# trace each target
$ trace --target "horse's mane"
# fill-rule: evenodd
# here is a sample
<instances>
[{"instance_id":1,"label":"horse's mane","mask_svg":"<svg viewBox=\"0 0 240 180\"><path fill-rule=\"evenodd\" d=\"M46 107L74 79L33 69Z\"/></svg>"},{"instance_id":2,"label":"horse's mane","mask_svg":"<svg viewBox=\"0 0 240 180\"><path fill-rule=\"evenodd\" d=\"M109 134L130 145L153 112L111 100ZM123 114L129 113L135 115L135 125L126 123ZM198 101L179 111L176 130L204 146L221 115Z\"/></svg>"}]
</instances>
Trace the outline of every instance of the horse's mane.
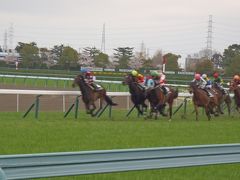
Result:
<instances>
[{"instance_id":1,"label":"horse's mane","mask_svg":"<svg viewBox=\"0 0 240 180\"><path fill-rule=\"evenodd\" d=\"M76 77L75 82L77 82L78 87L79 85L80 90L82 93L84 97L85 98L89 97L89 92L90 94L91 89L86 83L84 80L84 76L80 74Z\"/></svg>"}]
</instances>

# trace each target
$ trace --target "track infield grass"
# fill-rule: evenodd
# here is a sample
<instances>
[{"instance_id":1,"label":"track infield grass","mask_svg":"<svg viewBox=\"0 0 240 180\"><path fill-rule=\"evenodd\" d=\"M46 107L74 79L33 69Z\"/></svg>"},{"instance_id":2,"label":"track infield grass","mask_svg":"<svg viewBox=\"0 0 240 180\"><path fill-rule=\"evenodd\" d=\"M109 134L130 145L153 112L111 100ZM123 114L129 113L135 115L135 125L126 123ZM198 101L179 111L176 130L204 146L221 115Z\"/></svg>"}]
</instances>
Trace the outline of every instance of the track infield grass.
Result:
<instances>
[{"instance_id":1,"label":"track infield grass","mask_svg":"<svg viewBox=\"0 0 240 180\"><path fill-rule=\"evenodd\" d=\"M201 115L198 122L194 121L196 115L188 113L187 119L180 119L181 112L175 116L170 123L165 117L158 120L146 120L136 117L136 113L132 113L129 118L125 118L127 111L113 110L112 114L113 118L109 120L107 112L100 118L92 118L86 115L85 112L80 112L78 120L74 119L72 113L68 118L63 119L63 113L57 112L40 112L38 120L34 119L34 114L32 113L24 119L22 117L23 113L5 112L0 112L0 154L27 154L32 153L65 152L91 150L142 148L172 146L194 145L209 144L215 144L240 143L240 116L229 117L226 115L207 121L206 115ZM183 179L199 180L206 179L213 180L240 179L240 164L230 164L228 165L218 165L194 167L153 170L103 174L87 175L67 177L53 178L51 179L76 179L97 180L101 179L118 180L128 179L149 180L164 179L162 180Z\"/></svg>"}]
</instances>

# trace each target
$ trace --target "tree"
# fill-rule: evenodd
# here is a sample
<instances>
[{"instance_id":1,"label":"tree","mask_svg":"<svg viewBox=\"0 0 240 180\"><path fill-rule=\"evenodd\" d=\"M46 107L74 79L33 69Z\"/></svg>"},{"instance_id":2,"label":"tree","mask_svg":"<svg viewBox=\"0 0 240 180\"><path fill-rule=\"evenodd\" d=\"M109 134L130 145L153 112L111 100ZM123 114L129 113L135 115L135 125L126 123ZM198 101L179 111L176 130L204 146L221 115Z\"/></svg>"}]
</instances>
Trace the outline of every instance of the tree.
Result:
<instances>
[{"instance_id":1,"label":"tree","mask_svg":"<svg viewBox=\"0 0 240 180\"><path fill-rule=\"evenodd\" d=\"M167 61L166 62L166 71L179 71L180 67L179 69L178 61L178 58L182 57L179 55L174 54L170 53L167 54L163 56L165 56Z\"/></svg>"},{"instance_id":2,"label":"tree","mask_svg":"<svg viewBox=\"0 0 240 180\"><path fill-rule=\"evenodd\" d=\"M212 73L214 69L212 61L206 58L202 59L201 58L201 62L200 60L196 65L196 72L203 74L201 73L210 74Z\"/></svg>"},{"instance_id":3,"label":"tree","mask_svg":"<svg viewBox=\"0 0 240 180\"><path fill-rule=\"evenodd\" d=\"M228 75L232 75L239 74L240 66L240 54L235 56L231 59L231 62L227 68L226 67L226 72Z\"/></svg>"},{"instance_id":4,"label":"tree","mask_svg":"<svg viewBox=\"0 0 240 180\"><path fill-rule=\"evenodd\" d=\"M72 67L76 67L77 65L78 59L78 55L77 51L72 48L68 46L66 47L64 47L63 50L62 54L60 58L59 63L64 69L69 70L71 66Z\"/></svg>"},{"instance_id":5,"label":"tree","mask_svg":"<svg viewBox=\"0 0 240 180\"><path fill-rule=\"evenodd\" d=\"M146 57L144 53L142 52L136 52L134 57L130 59L129 63L127 64L133 69L138 69L142 67L144 62L146 61Z\"/></svg>"},{"instance_id":6,"label":"tree","mask_svg":"<svg viewBox=\"0 0 240 180\"><path fill-rule=\"evenodd\" d=\"M156 51L156 52L153 57L152 60L152 65L155 67L162 68L162 64L163 58L162 57L163 55L161 50L160 50Z\"/></svg>"},{"instance_id":7,"label":"tree","mask_svg":"<svg viewBox=\"0 0 240 180\"><path fill-rule=\"evenodd\" d=\"M19 54L20 52L23 48L25 45L29 45L35 47L37 47L37 44L34 42L27 43L19 42L18 43L18 44L15 49Z\"/></svg>"},{"instance_id":8,"label":"tree","mask_svg":"<svg viewBox=\"0 0 240 180\"><path fill-rule=\"evenodd\" d=\"M152 58L151 60L150 58L145 60L144 59L142 66L145 68L150 68L154 67L153 64Z\"/></svg>"},{"instance_id":9,"label":"tree","mask_svg":"<svg viewBox=\"0 0 240 180\"><path fill-rule=\"evenodd\" d=\"M118 63L117 67L120 68L128 68L129 66L129 62L130 60L133 56L133 49L135 48L125 47L120 47L116 49L114 49L115 53L114 54L114 58L116 58Z\"/></svg>"},{"instance_id":10,"label":"tree","mask_svg":"<svg viewBox=\"0 0 240 180\"><path fill-rule=\"evenodd\" d=\"M36 44L37 43L28 43L30 44L25 43L21 43L19 47L18 48L20 54L22 58L22 63L23 67L32 68L37 68L35 67L39 68L41 65L39 54L38 55L39 50Z\"/></svg>"},{"instance_id":11,"label":"tree","mask_svg":"<svg viewBox=\"0 0 240 180\"><path fill-rule=\"evenodd\" d=\"M57 62L59 62L62 55L64 49L64 45L62 43L61 45L57 46L59 45L56 45L52 48L54 49L51 49L51 55L53 60Z\"/></svg>"},{"instance_id":12,"label":"tree","mask_svg":"<svg viewBox=\"0 0 240 180\"><path fill-rule=\"evenodd\" d=\"M80 62L81 66L84 66L91 67L95 65L96 66L100 65L98 64L94 64L97 63L98 63L96 59L96 58L101 52L101 51L94 47L85 47L87 48L83 48L83 51L80 58ZM101 54L101 58L100 56L101 60L100 60L101 62L102 58L104 58Z\"/></svg>"},{"instance_id":13,"label":"tree","mask_svg":"<svg viewBox=\"0 0 240 180\"><path fill-rule=\"evenodd\" d=\"M239 63L240 61L239 57L240 55L240 45L236 44L232 44L234 45L230 45L227 49L224 50L223 57L223 61L224 67L226 71L227 74L232 75L236 72L240 73L239 72L239 69L237 63Z\"/></svg>"},{"instance_id":14,"label":"tree","mask_svg":"<svg viewBox=\"0 0 240 180\"><path fill-rule=\"evenodd\" d=\"M94 63L96 67L100 67L105 68L108 66L109 62L109 58L107 54L100 52L99 54L94 57Z\"/></svg>"}]
</instances>

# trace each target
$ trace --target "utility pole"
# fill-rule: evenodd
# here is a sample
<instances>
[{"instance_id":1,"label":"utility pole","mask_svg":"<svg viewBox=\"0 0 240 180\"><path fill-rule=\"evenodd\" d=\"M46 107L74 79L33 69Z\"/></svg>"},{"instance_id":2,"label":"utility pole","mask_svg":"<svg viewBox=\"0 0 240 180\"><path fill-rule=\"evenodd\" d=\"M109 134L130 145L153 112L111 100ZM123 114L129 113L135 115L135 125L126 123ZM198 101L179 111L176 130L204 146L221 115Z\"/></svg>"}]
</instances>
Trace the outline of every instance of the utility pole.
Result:
<instances>
[{"instance_id":1,"label":"utility pole","mask_svg":"<svg viewBox=\"0 0 240 180\"><path fill-rule=\"evenodd\" d=\"M105 54L105 22L103 25L102 37L101 48L101 52L104 52Z\"/></svg>"},{"instance_id":2,"label":"utility pole","mask_svg":"<svg viewBox=\"0 0 240 180\"><path fill-rule=\"evenodd\" d=\"M207 56L210 60L212 56L212 32L213 34L212 27L213 22L212 19L212 15L209 15L208 27L207 38Z\"/></svg>"},{"instance_id":3,"label":"utility pole","mask_svg":"<svg viewBox=\"0 0 240 180\"><path fill-rule=\"evenodd\" d=\"M8 40L7 35L7 31L5 29L4 38L4 43L3 48L3 52L8 52L8 48L7 43Z\"/></svg>"},{"instance_id":4,"label":"utility pole","mask_svg":"<svg viewBox=\"0 0 240 180\"><path fill-rule=\"evenodd\" d=\"M9 29L9 34L8 32L9 40L9 49L13 55L14 52L13 51L13 36L14 30L13 25L11 22Z\"/></svg>"}]
</instances>

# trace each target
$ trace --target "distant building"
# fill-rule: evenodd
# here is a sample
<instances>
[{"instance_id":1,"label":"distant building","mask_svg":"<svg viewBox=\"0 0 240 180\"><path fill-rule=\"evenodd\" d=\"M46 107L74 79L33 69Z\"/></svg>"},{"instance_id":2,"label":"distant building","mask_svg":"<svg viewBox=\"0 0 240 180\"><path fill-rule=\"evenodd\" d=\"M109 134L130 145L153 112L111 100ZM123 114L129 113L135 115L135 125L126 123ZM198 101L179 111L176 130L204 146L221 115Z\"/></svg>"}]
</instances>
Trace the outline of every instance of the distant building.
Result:
<instances>
[{"instance_id":1,"label":"distant building","mask_svg":"<svg viewBox=\"0 0 240 180\"><path fill-rule=\"evenodd\" d=\"M185 60L185 71L190 71L194 72L196 68L196 64L207 58L209 58L209 51L208 49L204 49L202 50L197 53L192 54L194 55L188 55ZM216 51L212 51L210 52L216 54ZM214 63L215 64L213 61L212 59L213 64ZM211 60L211 58L209 59Z\"/></svg>"},{"instance_id":2,"label":"distant building","mask_svg":"<svg viewBox=\"0 0 240 180\"><path fill-rule=\"evenodd\" d=\"M192 72L194 72L196 68L196 64L200 62L202 57L198 56L200 55L196 53L197 54L192 55L188 55L185 60L185 71Z\"/></svg>"},{"instance_id":3,"label":"distant building","mask_svg":"<svg viewBox=\"0 0 240 180\"><path fill-rule=\"evenodd\" d=\"M19 61L17 62L21 61L20 58L21 60L19 53L12 53L0 52L0 61L3 61L7 64L15 64L16 61Z\"/></svg>"}]
</instances>

